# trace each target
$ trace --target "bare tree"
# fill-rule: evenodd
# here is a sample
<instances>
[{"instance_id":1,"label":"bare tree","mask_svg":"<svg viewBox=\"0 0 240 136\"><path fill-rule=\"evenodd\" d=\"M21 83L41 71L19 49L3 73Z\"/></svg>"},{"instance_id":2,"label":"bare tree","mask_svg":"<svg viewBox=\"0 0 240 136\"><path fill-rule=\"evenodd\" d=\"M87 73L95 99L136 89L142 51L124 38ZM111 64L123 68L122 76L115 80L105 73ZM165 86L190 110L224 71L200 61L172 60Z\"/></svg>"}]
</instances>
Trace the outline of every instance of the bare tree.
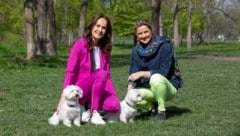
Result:
<instances>
[{"instance_id":1,"label":"bare tree","mask_svg":"<svg viewBox=\"0 0 240 136\"><path fill-rule=\"evenodd\" d=\"M205 0L205 8L206 20L207 18L206 22L206 26L205 29L206 27L206 31L207 39L206 41L209 45L211 38L211 16L214 11L214 7L213 9L215 2L215 0Z\"/></svg>"},{"instance_id":2,"label":"bare tree","mask_svg":"<svg viewBox=\"0 0 240 136\"><path fill-rule=\"evenodd\" d=\"M192 47L192 35L191 30L192 32L191 28L191 24L192 26L191 21L191 16L192 12L191 14L192 10L192 1L190 0L188 2L188 20L187 25L188 23L187 36L187 47L188 51L190 51Z\"/></svg>"},{"instance_id":3,"label":"bare tree","mask_svg":"<svg viewBox=\"0 0 240 136\"><path fill-rule=\"evenodd\" d=\"M239 36L240 30L240 1L238 0L219 0L214 2L216 3L214 4L210 4L210 9L212 9L211 23L211 37L217 37L223 41L226 39L224 38L231 39L235 39Z\"/></svg>"},{"instance_id":4,"label":"bare tree","mask_svg":"<svg viewBox=\"0 0 240 136\"><path fill-rule=\"evenodd\" d=\"M225 0L219 0L218 4L216 5L218 6L215 6L211 5L213 9L220 11L226 18L228 18L237 23L238 21L239 20L232 15L226 12L228 11L225 10L228 10L224 8L225 2ZM239 6L240 8L240 0L238 1L232 0L232 3L234 3L234 6L238 7Z\"/></svg>"},{"instance_id":5,"label":"bare tree","mask_svg":"<svg viewBox=\"0 0 240 136\"><path fill-rule=\"evenodd\" d=\"M159 35L159 17L161 5L161 0L152 0L152 22L153 34L158 35Z\"/></svg>"},{"instance_id":6,"label":"bare tree","mask_svg":"<svg viewBox=\"0 0 240 136\"><path fill-rule=\"evenodd\" d=\"M25 27L26 34L25 34L27 46L27 55L26 59L28 60L32 60L35 59L36 55L36 49L35 38L34 34L35 36L34 25L34 14L33 12L34 4L33 0L25 0L24 3L25 12L25 16L26 20Z\"/></svg>"},{"instance_id":7,"label":"bare tree","mask_svg":"<svg viewBox=\"0 0 240 136\"><path fill-rule=\"evenodd\" d=\"M85 21L86 17L87 11L88 0L82 0L81 7L80 15L79 24L79 35L80 37L83 36L85 29L85 25L86 19Z\"/></svg>"}]
</instances>

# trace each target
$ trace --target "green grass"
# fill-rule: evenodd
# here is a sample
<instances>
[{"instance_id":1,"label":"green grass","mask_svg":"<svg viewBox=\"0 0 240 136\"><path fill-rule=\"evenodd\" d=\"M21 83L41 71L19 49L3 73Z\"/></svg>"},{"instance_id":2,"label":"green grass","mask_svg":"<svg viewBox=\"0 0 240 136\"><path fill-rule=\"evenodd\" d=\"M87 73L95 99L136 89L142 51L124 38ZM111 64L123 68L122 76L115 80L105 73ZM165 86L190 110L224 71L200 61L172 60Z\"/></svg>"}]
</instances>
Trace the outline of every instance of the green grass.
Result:
<instances>
[{"instance_id":1,"label":"green grass","mask_svg":"<svg viewBox=\"0 0 240 136\"><path fill-rule=\"evenodd\" d=\"M137 118L134 123L126 124L121 123L111 124L104 126L95 126L91 124L86 124L79 127L74 127L68 128L61 125L55 127L48 125L47 120L54 111L60 95L68 49L67 48L56 57L40 57L37 62L26 62L21 59L24 57L24 49L16 51L11 47L4 45L0 45L0 117L0 135L3 136L58 136L69 135L73 136L77 135L82 136L149 136L201 136L205 135L214 136L240 136L240 97L239 93L240 83L240 61L236 61L217 60L198 57L192 57L192 55L197 55L202 54L213 55L218 57L225 56L240 56L239 42L220 44L222 45L194 46L192 52L188 53L184 47L178 48L177 53L179 56L179 63L185 83L184 86L173 100L167 103L168 114L169 118L165 121L159 121L154 118L149 117ZM126 82L128 71L129 56L131 44L117 44L114 48L112 62L112 76L120 99L123 99L126 92Z\"/></svg>"},{"instance_id":2,"label":"green grass","mask_svg":"<svg viewBox=\"0 0 240 136\"><path fill-rule=\"evenodd\" d=\"M193 47L191 52L187 52L187 51L186 47L178 49L179 54L196 55L210 55L219 56L217 55L224 56L239 56L240 54L240 42L236 41L225 41L227 42L218 43L214 43L207 45L196 45Z\"/></svg>"}]
</instances>

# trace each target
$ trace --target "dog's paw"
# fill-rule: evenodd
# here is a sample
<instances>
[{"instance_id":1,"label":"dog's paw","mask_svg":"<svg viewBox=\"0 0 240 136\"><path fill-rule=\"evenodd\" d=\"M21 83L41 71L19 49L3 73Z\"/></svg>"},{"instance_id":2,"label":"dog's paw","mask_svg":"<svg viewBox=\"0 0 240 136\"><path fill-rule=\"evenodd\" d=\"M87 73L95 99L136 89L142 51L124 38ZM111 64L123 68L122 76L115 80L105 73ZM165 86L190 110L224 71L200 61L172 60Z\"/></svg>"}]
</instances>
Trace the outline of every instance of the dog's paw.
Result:
<instances>
[{"instance_id":1,"label":"dog's paw","mask_svg":"<svg viewBox=\"0 0 240 136\"><path fill-rule=\"evenodd\" d=\"M70 127L72 126L71 123L63 123L65 126Z\"/></svg>"},{"instance_id":2,"label":"dog's paw","mask_svg":"<svg viewBox=\"0 0 240 136\"><path fill-rule=\"evenodd\" d=\"M128 120L125 118L120 118L120 121L124 123L128 123Z\"/></svg>"},{"instance_id":3,"label":"dog's paw","mask_svg":"<svg viewBox=\"0 0 240 136\"><path fill-rule=\"evenodd\" d=\"M79 127L80 125L81 127L81 123L80 118L78 119L76 119L73 121L74 125Z\"/></svg>"},{"instance_id":4,"label":"dog's paw","mask_svg":"<svg viewBox=\"0 0 240 136\"><path fill-rule=\"evenodd\" d=\"M84 111L82 114L82 119L81 117L82 122L89 122L91 117L90 110L86 110L88 111Z\"/></svg>"},{"instance_id":5,"label":"dog's paw","mask_svg":"<svg viewBox=\"0 0 240 136\"><path fill-rule=\"evenodd\" d=\"M63 124L68 127L71 127L72 125L70 120L63 120Z\"/></svg>"},{"instance_id":6,"label":"dog's paw","mask_svg":"<svg viewBox=\"0 0 240 136\"><path fill-rule=\"evenodd\" d=\"M128 121L126 120L122 120L123 123L128 123Z\"/></svg>"},{"instance_id":7,"label":"dog's paw","mask_svg":"<svg viewBox=\"0 0 240 136\"><path fill-rule=\"evenodd\" d=\"M74 122L74 126L75 125L79 127L81 126L81 123L79 122Z\"/></svg>"},{"instance_id":8,"label":"dog's paw","mask_svg":"<svg viewBox=\"0 0 240 136\"><path fill-rule=\"evenodd\" d=\"M134 121L134 119L132 118L128 120L130 121L128 122L133 123Z\"/></svg>"}]
</instances>

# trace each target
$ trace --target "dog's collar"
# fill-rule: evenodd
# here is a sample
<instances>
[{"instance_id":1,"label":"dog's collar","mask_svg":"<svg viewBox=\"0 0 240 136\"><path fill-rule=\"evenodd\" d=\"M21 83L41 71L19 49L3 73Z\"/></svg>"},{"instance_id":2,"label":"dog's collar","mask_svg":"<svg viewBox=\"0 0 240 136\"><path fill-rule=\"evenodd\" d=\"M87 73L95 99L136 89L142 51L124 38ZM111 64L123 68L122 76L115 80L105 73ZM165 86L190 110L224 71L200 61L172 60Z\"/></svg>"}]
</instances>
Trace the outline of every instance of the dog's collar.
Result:
<instances>
[{"instance_id":1,"label":"dog's collar","mask_svg":"<svg viewBox=\"0 0 240 136\"><path fill-rule=\"evenodd\" d=\"M136 106L132 105L126 101L126 103L129 107L136 108L134 107Z\"/></svg>"},{"instance_id":2,"label":"dog's collar","mask_svg":"<svg viewBox=\"0 0 240 136\"><path fill-rule=\"evenodd\" d=\"M76 107L76 104L69 104L68 102L67 106L70 107Z\"/></svg>"}]
</instances>

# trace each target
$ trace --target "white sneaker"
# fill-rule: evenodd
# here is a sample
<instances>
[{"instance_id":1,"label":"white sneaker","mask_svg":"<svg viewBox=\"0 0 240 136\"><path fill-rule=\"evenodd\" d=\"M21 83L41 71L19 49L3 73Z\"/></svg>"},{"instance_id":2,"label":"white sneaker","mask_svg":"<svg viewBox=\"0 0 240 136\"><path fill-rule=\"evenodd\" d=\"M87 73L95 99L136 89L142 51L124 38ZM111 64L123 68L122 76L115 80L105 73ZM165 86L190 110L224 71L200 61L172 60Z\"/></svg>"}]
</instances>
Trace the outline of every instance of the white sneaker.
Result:
<instances>
[{"instance_id":1,"label":"white sneaker","mask_svg":"<svg viewBox=\"0 0 240 136\"><path fill-rule=\"evenodd\" d=\"M91 119L91 123L97 125L105 125L106 124L104 120L103 120L101 115L98 113L94 113Z\"/></svg>"},{"instance_id":2,"label":"white sneaker","mask_svg":"<svg viewBox=\"0 0 240 136\"><path fill-rule=\"evenodd\" d=\"M84 111L82 114L82 121L85 122L89 122L91 114L90 115L90 110L86 110L88 111Z\"/></svg>"}]
</instances>

